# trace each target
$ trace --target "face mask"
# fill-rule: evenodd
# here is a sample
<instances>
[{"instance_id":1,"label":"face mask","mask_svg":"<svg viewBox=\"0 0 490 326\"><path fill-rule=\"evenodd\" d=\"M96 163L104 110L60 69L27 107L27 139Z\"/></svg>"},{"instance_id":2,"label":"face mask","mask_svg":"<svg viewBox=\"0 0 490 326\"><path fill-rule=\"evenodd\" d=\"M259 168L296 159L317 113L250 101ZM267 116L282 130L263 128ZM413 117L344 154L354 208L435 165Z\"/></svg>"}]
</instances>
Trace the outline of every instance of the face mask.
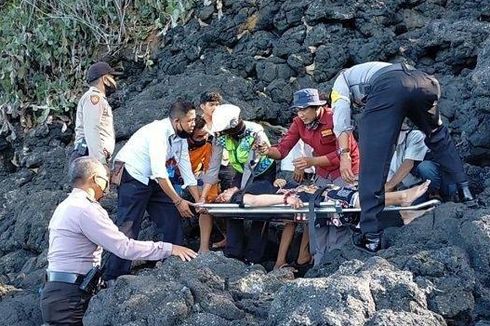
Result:
<instances>
[{"instance_id":1,"label":"face mask","mask_svg":"<svg viewBox=\"0 0 490 326\"><path fill-rule=\"evenodd\" d=\"M244 120L240 120L240 121L236 126L236 127L226 130L223 132L230 136L234 138L241 138L245 132L246 131L246 127L244 122L242 121Z\"/></svg>"},{"instance_id":2,"label":"face mask","mask_svg":"<svg viewBox=\"0 0 490 326\"><path fill-rule=\"evenodd\" d=\"M109 96L115 92L117 88L117 85L115 81L112 77L108 76L107 75L104 79L105 92L106 96Z\"/></svg>"},{"instance_id":3,"label":"face mask","mask_svg":"<svg viewBox=\"0 0 490 326\"><path fill-rule=\"evenodd\" d=\"M191 142L189 144L189 148L192 149L199 148L205 145L207 141L206 139L200 140L201 141L196 141L192 139L191 138Z\"/></svg>"},{"instance_id":4,"label":"face mask","mask_svg":"<svg viewBox=\"0 0 490 326\"><path fill-rule=\"evenodd\" d=\"M176 135L181 138L186 139L191 137L192 135L192 133L190 133L184 130L182 127L181 123L179 121L180 131L177 127L176 130Z\"/></svg>"},{"instance_id":5,"label":"face mask","mask_svg":"<svg viewBox=\"0 0 490 326\"><path fill-rule=\"evenodd\" d=\"M311 122L305 125L306 129L311 130L315 130L318 128L319 124L319 120L317 119L316 119Z\"/></svg>"}]
</instances>

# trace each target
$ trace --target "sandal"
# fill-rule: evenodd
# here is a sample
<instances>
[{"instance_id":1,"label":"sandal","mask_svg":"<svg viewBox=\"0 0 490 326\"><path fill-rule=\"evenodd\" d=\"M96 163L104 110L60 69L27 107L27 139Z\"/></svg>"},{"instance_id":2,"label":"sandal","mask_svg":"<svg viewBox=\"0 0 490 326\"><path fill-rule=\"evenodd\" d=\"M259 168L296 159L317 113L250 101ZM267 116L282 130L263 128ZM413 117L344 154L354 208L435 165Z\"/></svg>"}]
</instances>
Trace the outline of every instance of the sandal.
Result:
<instances>
[{"instance_id":1,"label":"sandal","mask_svg":"<svg viewBox=\"0 0 490 326\"><path fill-rule=\"evenodd\" d=\"M311 269L313 266L312 260L309 261L305 263L301 264L300 264L296 261L295 261L291 264L289 264L289 267L291 267L295 269L295 273L294 271L295 276L299 277L303 277L309 269Z\"/></svg>"},{"instance_id":2,"label":"sandal","mask_svg":"<svg viewBox=\"0 0 490 326\"><path fill-rule=\"evenodd\" d=\"M213 251L218 251L223 250L226 246L226 239L218 242L212 243L210 250Z\"/></svg>"}]
</instances>

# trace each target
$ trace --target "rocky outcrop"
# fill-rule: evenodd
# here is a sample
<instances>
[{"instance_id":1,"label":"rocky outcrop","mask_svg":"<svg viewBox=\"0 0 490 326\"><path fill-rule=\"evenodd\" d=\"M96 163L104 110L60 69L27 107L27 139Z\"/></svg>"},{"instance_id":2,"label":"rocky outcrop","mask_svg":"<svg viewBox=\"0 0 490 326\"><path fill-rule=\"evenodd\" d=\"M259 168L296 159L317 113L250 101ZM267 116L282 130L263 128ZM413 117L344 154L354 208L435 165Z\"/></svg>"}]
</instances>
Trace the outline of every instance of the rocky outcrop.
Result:
<instances>
[{"instance_id":1,"label":"rocky outcrop","mask_svg":"<svg viewBox=\"0 0 490 326\"><path fill-rule=\"evenodd\" d=\"M306 279L292 281L290 271L268 273L259 266L250 267L215 254L205 255L188 264L171 258L158 267L121 278L113 288L101 292L91 303L85 324L174 325L300 325L304 324L425 325L485 325L490 319L490 214L485 207L490 201L490 90L490 4L486 1L399 0L379 2L367 1L299 0L243 1L222 0L222 16L217 14L216 1L199 2L188 23L170 30L153 56L154 66L144 70L127 65L128 75L112 99L119 148L130 135L145 123L166 116L169 105L179 97L196 101L203 90L218 89L226 100L242 107L245 118L287 125L293 113L287 108L296 89L313 86L326 93L340 69L369 60L407 61L438 77L444 90L440 105L443 118L450 127L459 151L466 161L466 170L482 208L477 210L458 204L445 204L406 227L388 229L386 233L390 248L379 253L379 257L369 257L347 246L327 256L321 266L309 272ZM0 135L0 283L0 312L2 325L41 325L37 293L46 264L48 222L54 208L69 192L66 182L66 162L73 136L73 130L56 121L25 133L16 124L18 139L7 141ZM113 192L103 204L113 217L117 209Z\"/></svg>"}]
</instances>

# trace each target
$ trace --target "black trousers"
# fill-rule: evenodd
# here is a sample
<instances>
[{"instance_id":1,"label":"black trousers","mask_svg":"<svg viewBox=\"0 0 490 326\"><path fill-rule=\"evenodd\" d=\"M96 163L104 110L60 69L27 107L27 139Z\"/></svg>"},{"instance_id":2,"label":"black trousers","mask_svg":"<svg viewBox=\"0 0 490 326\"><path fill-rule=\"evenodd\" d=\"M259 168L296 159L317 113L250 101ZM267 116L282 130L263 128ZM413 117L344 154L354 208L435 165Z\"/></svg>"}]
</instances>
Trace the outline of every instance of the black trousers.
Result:
<instances>
[{"instance_id":1,"label":"black trousers","mask_svg":"<svg viewBox=\"0 0 490 326\"><path fill-rule=\"evenodd\" d=\"M359 123L360 153L361 165L360 169L359 186L360 201L362 209L360 226L363 233L373 233L381 231L381 226L378 220L378 215L384 208L384 186L388 174L390 162L394 151L394 146L400 131L401 125L405 117L409 118L420 130L426 134L426 144L432 152L434 159L440 166L442 171L448 173L458 184L467 180L460 157L446 127L441 125L437 103L439 90L437 81L423 72L416 70L411 71L391 71L382 75L375 80L366 101L366 105Z\"/></svg>"},{"instance_id":2,"label":"black trousers","mask_svg":"<svg viewBox=\"0 0 490 326\"><path fill-rule=\"evenodd\" d=\"M79 289L78 285L59 282L46 282L41 292L40 306L42 314L43 322L52 325L83 325L82 321L84 314L88 307L91 296Z\"/></svg>"},{"instance_id":3,"label":"black trousers","mask_svg":"<svg viewBox=\"0 0 490 326\"><path fill-rule=\"evenodd\" d=\"M122 232L130 238L137 239L141 226L145 211L147 211L151 220L156 224L159 240L179 245L183 245L183 229L180 214L171 200L163 191L156 181L150 180L147 186L132 177L126 170L124 170L118 192L118 204L116 224ZM114 279L121 275L129 274L131 265L131 261L122 259L111 253L108 258L105 268L103 280L109 280Z\"/></svg>"},{"instance_id":4,"label":"black trousers","mask_svg":"<svg viewBox=\"0 0 490 326\"><path fill-rule=\"evenodd\" d=\"M251 222L251 227L246 236L245 233L245 229L244 220L240 219L228 219L227 226L227 244L225 250L224 249L225 256L242 260L245 260L254 263L262 262L264 257L267 243L268 231L268 222L256 221ZM253 183L257 184L270 183L270 185L259 186L258 188L267 189L271 188L276 176L276 164L274 163L270 168L261 175L255 177ZM242 173L236 173L233 182L233 186L240 188L242 176Z\"/></svg>"}]
</instances>

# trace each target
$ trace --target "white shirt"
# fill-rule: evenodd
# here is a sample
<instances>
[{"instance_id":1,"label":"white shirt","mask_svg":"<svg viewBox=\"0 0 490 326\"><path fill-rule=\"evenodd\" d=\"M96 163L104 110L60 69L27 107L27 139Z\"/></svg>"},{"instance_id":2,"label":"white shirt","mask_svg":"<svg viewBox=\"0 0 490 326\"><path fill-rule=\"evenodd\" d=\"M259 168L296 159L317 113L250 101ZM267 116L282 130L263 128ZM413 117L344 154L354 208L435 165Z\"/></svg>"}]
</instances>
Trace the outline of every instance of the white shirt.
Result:
<instances>
[{"instance_id":1,"label":"white shirt","mask_svg":"<svg viewBox=\"0 0 490 326\"><path fill-rule=\"evenodd\" d=\"M125 162L125 168L130 175L135 179L146 185L147 185L150 179L154 180L158 178L167 179L169 178L167 171L166 164L167 160L174 158L176 162L184 182L183 188L189 186L198 185L192 170L188 150L187 140L179 137L176 135L169 118L161 120L157 120L140 128L129 140L123 147L116 156L115 160Z\"/></svg>"},{"instance_id":2,"label":"white shirt","mask_svg":"<svg viewBox=\"0 0 490 326\"><path fill-rule=\"evenodd\" d=\"M281 160L281 171L289 171L293 172L294 170L293 160L300 157L313 157L313 149L310 145L306 144L300 139L285 158ZM312 167L305 169L305 173L314 173L314 167Z\"/></svg>"},{"instance_id":3,"label":"white shirt","mask_svg":"<svg viewBox=\"0 0 490 326\"><path fill-rule=\"evenodd\" d=\"M66 272L82 274L86 274L92 267L100 265L103 248L122 258L130 260L160 260L171 255L172 244L163 242L141 241L130 239L122 233L110 218L107 212L88 193L81 189L75 187L68 197L60 203L54 212L49 224L49 246L47 258L49 271Z\"/></svg>"},{"instance_id":4,"label":"white shirt","mask_svg":"<svg viewBox=\"0 0 490 326\"><path fill-rule=\"evenodd\" d=\"M390 164L390 169L387 180L389 181L400 167L405 160L423 161L428 149L424 142L425 136L420 130L413 130L411 131L401 131L398 140L395 151ZM403 185L408 188L424 180L422 180L409 173L402 181Z\"/></svg>"}]
</instances>

